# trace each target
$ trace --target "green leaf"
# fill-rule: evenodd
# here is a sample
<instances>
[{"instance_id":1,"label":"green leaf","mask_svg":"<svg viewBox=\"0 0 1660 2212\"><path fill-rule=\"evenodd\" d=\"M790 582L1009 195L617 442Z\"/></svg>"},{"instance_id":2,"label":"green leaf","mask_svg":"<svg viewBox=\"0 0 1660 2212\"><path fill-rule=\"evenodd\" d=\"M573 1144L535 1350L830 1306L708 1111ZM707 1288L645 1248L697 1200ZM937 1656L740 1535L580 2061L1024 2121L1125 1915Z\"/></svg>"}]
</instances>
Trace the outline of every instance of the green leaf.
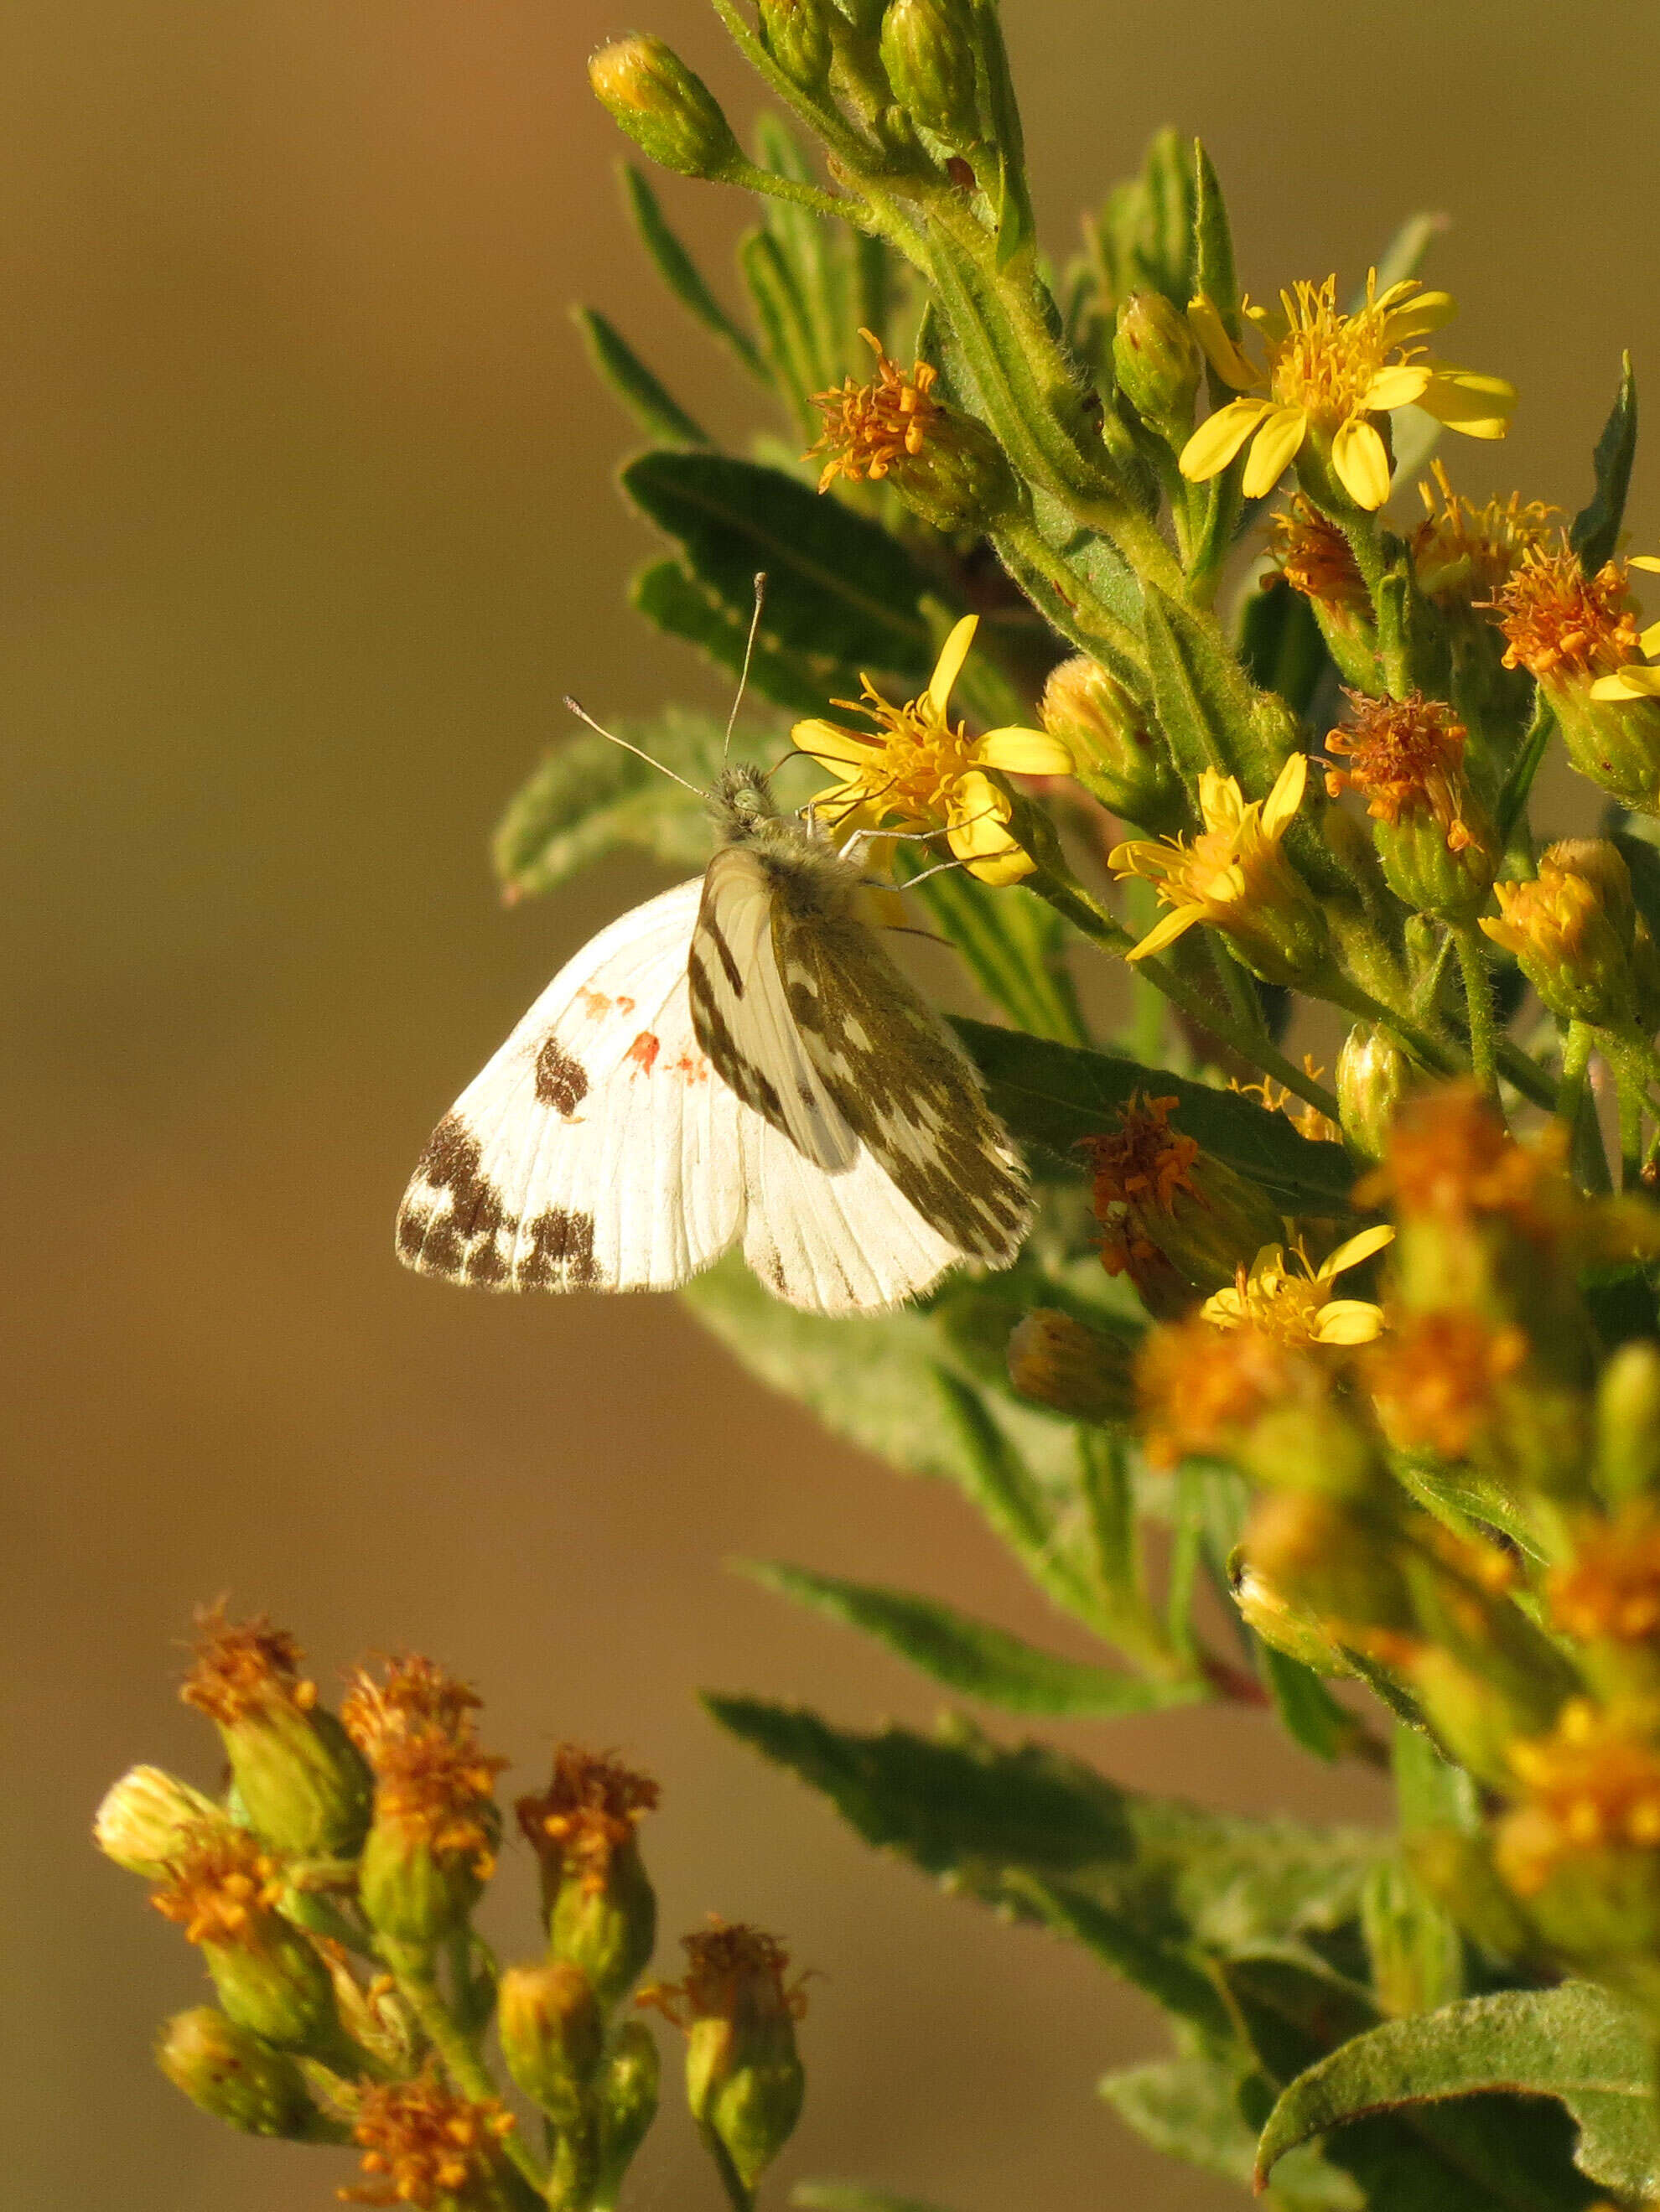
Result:
<instances>
[{"instance_id":1,"label":"green leaf","mask_svg":"<svg viewBox=\"0 0 1660 2212\"><path fill-rule=\"evenodd\" d=\"M763 385L771 381L751 342L718 302L691 258L666 221L653 188L643 173L631 165L624 165L623 178L629 209L647 251L667 287L696 319L733 353L745 368Z\"/></svg>"},{"instance_id":2,"label":"green leaf","mask_svg":"<svg viewBox=\"0 0 1660 2212\"><path fill-rule=\"evenodd\" d=\"M1592 574L1612 556L1617 545L1634 459L1638 427L1637 393L1631 357L1628 352L1623 356L1620 386L1594 453L1596 488L1591 500L1576 517L1569 531L1570 542L1587 574Z\"/></svg>"},{"instance_id":3,"label":"green leaf","mask_svg":"<svg viewBox=\"0 0 1660 2212\"><path fill-rule=\"evenodd\" d=\"M1019 885L992 889L961 869L949 869L916 887L915 894L939 929L952 940L978 986L995 1006L1023 1030L1072 1045L1083 1045L1089 1040L1067 962L1067 930L1064 921L1048 903ZM901 880L936 863L926 848L902 848Z\"/></svg>"},{"instance_id":4,"label":"green leaf","mask_svg":"<svg viewBox=\"0 0 1660 2212\"><path fill-rule=\"evenodd\" d=\"M1639 2021L1602 1990L1572 1982L1554 1990L1508 1992L1465 2000L1434 2014L1387 2022L1339 2047L1292 2081L1269 2116L1258 2148L1257 2173L1265 2179L1282 2153L1313 2136L1378 2114L1409 2113L1420 2125L1439 2102L1502 2091L1512 2099L1559 2099L1581 2130L1575 2162L1593 2182L1642 2198L1660 2186L1660 2157L1657 2157L1651 2054ZM1589 2188L1575 2197L1558 2194L1524 2193L1517 2177L1504 2175L1491 2183L1511 2193L1468 2197L1468 2204L1545 2205L1584 2201ZM1528 2106L1508 2103L1478 2109L1508 2116L1512 2130L1530 2117Z\"/></svg>"},{"instance_id":5,"label":"green leaf","mask_svg":"<svg viewBox=\"0 0 1660 2212\"><path fill-rule=\"evenodd\" d=\"M720 668L737 677L743 672L752 615L729 604L673 558L648 566L630 584L630 601L635 609L665 632L699 648ZM757 635L749 677L755 689L777 704L803 714L815 714L823 708L824 695L818 685L803 674L794 657L780 652L763 632Z\"/></svg>"},{"instance_id":6,"label":"green leaf","mask_svg":"<svg viewBox=\"0 0 1660 2212\"><path fill-rule=\"evenodd\" d=\"M1262 1672L1280 1721L1292 1739L1313 1755L1328 1763L1335 1762L1354 1739L1353 1717L1337 1702L1319 1676L1302 1662L1266 1643L1260 1647Z\"/></svg>"},{"instance_id":7,"label":"green leaf","mask_svg":"<svg viewBox=\"0 0 1660 2212\"><path fill-rule=\"evenodd\" d=\"M953 1025L985 1077L991 1102L1015 1136L1072 1164L1079 1139L1102 1133L1134 1093L1177 1097L1176 1125L1206 1151L1265 1188L1286 1212L1345 1215L1350 1211L1353 1170L1341 1146L1305 1139L1285 1119L1240 1094L1220 1091L1119 1055L1080 1049L954 1017Z\"/></svg>"},{"instance_id":8,"label":"green leaf","mask_svg":"<svg viewBox=\"0 0 1660 2212\"><path fill-rule=\"evenodd\" d=\"M775 240L788 272L806 341L806 358L810 370L809 392L838 384L847 367L846 355L858 322L848 301L853 274L850 236L845 226L812 210L773 198L761 201L761 222ZM757 121L757 155L763 170L803 183L814 183L812 167L802 147L776 117L764 113Z\"/></svg>"},{"instance_id":9,"label":"green leaf","mask_svg":"<svg viewBox=\"0 0 1660 2212\"><path fill-rule=\"evenodd\" d=\"M698 788L689 792L646 761L595 733L577 733L550 752L512 801L494 836L493 857L497 878L512 897L540 895L613 852L636 851L678 870L702 867L711 849L708 816L701 794L719 770L724 726L710 717L673 708L652 720L624 722L618 733Z\"/></svg>"},{"instance_id":10,"label":"green leaf","mask_svg":"<svg viewBox=\"0 0 1660 2212\"><path fill-rule=\"evenodd\" d=\"M756 313L775 386L788 397L799 426L808 435L818 419L811 400L814 390L823 388L816 374L812 332L793 270L775 235L763 226L745 234L739 247L739 260Z\"/></svg>"},{"instance_id":11,"label":"green leaf","mask_svg":"<svg viewBox=\"0 0 1660 2212\"><path fill-rule=\"evenodd\" d=\"M1256 2135L1240 2108L1247 2087L1236 2054L1189 2056L1121 2070L1102 2078L1098 2092L1138 2136L1166 2155L1189 2162L1249 2189L1252 2179ZM1304 2149L1290 2154L1277 2171L1268 2202L1271 2212L1364 2212L1364 2201L1353 2179L1327 2165L1313 2151Z\"/></svg>"},{"instance_id":12,"label":"green leaf","mask_svg":"<svg viewBox=\"0 0 1660 2212\"><path fill-rule=\"evenodd\" d=\"M1299 718L1308 713L1319 684L1331 666L1330 658L1309 601L1282 581L1248 594L1240 613L1239 654L1253 680L1262 689L1276 691Z\"/></svg>"},{"instance_id":13,"label":"green leaf","mask_svg":"<svg viewBox=\"0 0 1660 2212\"><path fill-rule=\"evenodd\" d=\"M1449 228L1450 218L1442 212L1420 211L1405 219L1383 249L1376 264L1376 293L1380 295L1397 283L1417 277L1434 240ZM1357 313L1365 304L1364 289L1353 295L1349 312Z\"/></svg>"},{"instance_id":14,"label":"green leaf","mask_svg":"<svg viewBox=\"0 0 1660 2212\"><path fill-rule=\"evenodd\" d=\"M1159 1683L1054 1655L933 1601L901 1591L866 1586L781 1564L744 1564L743 1571L765 1587L872 1636L939 1683L1004 1710L1035 1715L1104 1717L1191 1701L1205 1694L1198 1683Z\"/></svg>"},{"instance_id":15,"label":"green leaf","mask_svg":"<svg viewBox=\"0 0 1660 2212\"><path fill-rule=\"evenodd\" d=\"M1237 339L1240 334L1239 314L1240 298L1230 227L1219 181L1202 141L1193 140L1193 291L1207 297L1218 311L1228 332ZM1183 298L1176 303L1185 310L1187 301Z\"/></svg>"},{"instance_id":16,"label":"green leaf","mask_svg":"<svg viewBox=\"0 0 1660 2212\"><path fill-rule=\"evenodd\" d=\"M1537 695L1531 724L1509 769L1495 809L1500 839L1506 842L1525 811L1531 788L1556 726L1554 714L1541 690Z\"/></svg>"},{"instance_id":17,"label":"green leaf","mask_svg":"<svg viewBox=\"0 0 1660 2212\"><path fill-rule=\"evenodd\" d=\"M648 434L667 445L708 447L711 441L699 425L684 411L609 320L596 311L579 306L572 310L594 368Z\"/></svg>"},{"instance_id":18,"label":"green leaf","mask_svg":"<svg viewBox=\"0 0 1660 2212\"><path fill-rule=\"evenodd\" d=\"M974 40L982 64L990 143L998 149L1000 173L995 264L999 273L1006 269L1019 252L1035 243L1035 225L1025 170L1023 128L995 0L974 0Z\"/></svg>"},{"instance_id":19,"label":"green leaf","mask_svg":"<svg viewBox=\"0 0 1660 2212\"><path fill-rule=\"evenodd\" d=\"M821 2181L796 2183L791 2195L791 2204L807 2212L940 2212L940 2208L921 2200L865 2187L860 2185Z\"/></svg>"},{"instance_id":20,"label":"green leaf","mask_svg":"<svg viewBox=\"0 0 1660 2212\"><path fill-rule=\"evenodd\" d=\"M1185 781L1191 787L1207 769L1224 775L1237 775L1253 747L1253 732L1241 726L1237 711L1237 696L1203 635L1189 616L1152 583L1144 583L1142 628L1152 688L1155 714Z\"/></svg>"},{"instance_id":21,"label":"green leaf","mask_svg":"<svg viewBox=\"0 0 1660 2212\"><path fill-rule=\"evenodd\" d=\"M837 691L857 696L857 674L865 668L891 671L921 686L932 668L931 637L919 607L926 580L903 546L878 524L775 470L706 452L655 452L638 457L622 471L623 489L649 518L684 547L687 562L705 586L749 623L756 574L764 571L768 583L762 633L770 653L793 659L823 702Z\"/></svg>"}]
</instances>

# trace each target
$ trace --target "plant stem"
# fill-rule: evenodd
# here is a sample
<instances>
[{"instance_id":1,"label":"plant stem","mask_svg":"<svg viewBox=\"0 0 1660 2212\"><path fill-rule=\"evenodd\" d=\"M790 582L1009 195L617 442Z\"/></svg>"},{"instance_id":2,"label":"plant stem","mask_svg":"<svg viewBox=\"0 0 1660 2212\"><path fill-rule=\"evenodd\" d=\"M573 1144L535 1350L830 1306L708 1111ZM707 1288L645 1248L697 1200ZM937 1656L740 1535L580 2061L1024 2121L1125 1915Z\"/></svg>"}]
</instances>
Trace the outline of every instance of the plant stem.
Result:
<instances>
[{"instance_id":1,"label":"plant stem","mask_svg":"<svg viewBox=\"0 0 1660 2212\"><path fill-rule=\"evenodd\" d=\"M1477 1083L1484 1095L1495 1101L1498 1095L1496 1058L1498 1032L1491 984L1481 949L1481 937L1471 924L1456 927L1454 938L1462 981L1470 1033L1473 1064Z\"/></svg>"},{"instance_id":2,"label":"plant stem","mask_svg":"<svg viewBox=\"0 0 1660 2212\"><path fill-rule=\"evenodd\" d=\"M476 2044L454 2019L434 1975L429 1955L382 1936L376 1940L376 1950L454 2087L476 2101L499 2100L500 2090L482 2059ZM534 2203L543 2205L544 2179L532 2153L516 2131L502 2138L502 2150L534 2191Z\"/></svg>"},{"instance_id":3,"label":"plant stem","mask_svg":"<svg viewBox=\"0 0 1660 2212\"><path fill-rule=\"evenodd\" d=\"M1145 652L1140 635L1102 601L1074 568L1048 544L1029 514L1016 514L997 523L993 532L994 544L1019 583L1026 580L1018 571L1024 567L1043 580L1061 604L1059 614L1050 606L1044 611L1072 641L1144 690L1147 681Z\"/></svg>"}]
</instances>

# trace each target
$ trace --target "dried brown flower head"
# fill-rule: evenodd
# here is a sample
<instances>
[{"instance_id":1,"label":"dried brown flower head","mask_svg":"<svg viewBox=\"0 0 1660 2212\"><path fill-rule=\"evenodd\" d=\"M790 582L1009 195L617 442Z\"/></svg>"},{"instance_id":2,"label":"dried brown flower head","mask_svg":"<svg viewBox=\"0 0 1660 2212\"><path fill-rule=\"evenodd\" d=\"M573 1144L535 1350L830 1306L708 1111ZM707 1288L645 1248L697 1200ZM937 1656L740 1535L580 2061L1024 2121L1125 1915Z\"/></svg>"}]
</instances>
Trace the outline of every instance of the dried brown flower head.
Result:
<instances>
[{"instance_id":1,"label":"dried brown flower head","mask_svg":"<svg viewBox=\"0 0 1660 2212\"><path fill-rule=\"evenodd\" d=\"M1511 574L1490 601L1505 639L1505 665L1523 668L1536 678L1602 677L1640 657L1640 622L1630 597L1626 565L1613 559L1588 578L1566 538L1560 534L1554 547L1539 544L1525 550Z\"/></svg>"},{"instance_id":2,"label":"dried brown flower head","mask_svg":"<svg viewBox=\"0 0 1660 2212\"><path fill-rule=\"evenodd\" d=\"M408 2205L426 2212L449 2206L494 2205L500 2202L501 2142L515 2127L514 2118L497 2100L471 2100L450 2090L429 2073L412 2081L372 2084L365 2090L352 2132L363 2154L361 2163L367 2182L339 2190L343 2200L375 2206Z\"/></svg>"},{"instance_id":3,"label":"dried brown flower head","mask_svg":"<svg viewBox=\"0 0 1660 2212\"><path fill-rule=\"evenodd\" d=\"M1443 1310L1407 1318L1368 1354L1366 1378L1390 1435L1403 1447L1426 1446L1450 1460L1462 1459L1499 1410L1499 1392L1526 1360L1529 1342L1523 1330L1512 1325L1496 1327L1473 1312Z\"/></svg>"},{"instance_id":4,"label":"dried brown flower head","mask_svg":"<svg viewBox=\"0 0 1660 2212\"><path fill-rule=\"evenodd\" d=\"M660 1787L654 1780L622 1765L613 1753L594 1753L569 1742L556 1748L551 1778L545 1791L520 1798L516 1808L520 1827L538 1850L545 1854L550 1843L569 1867L580 1873L583 1887L594 1893L603 1887L613 1854L633 1838L639 1821L659 1804Z\"/></svg>"},{"instance_id":5,"label":"dried brown flower head","mask_svg":"<svg viewBox=\"0 0 1660 2212\"><path fill-rule=\"evenodd\" d=\"M1365 798L1369 817L1395 826L1408 813L1430 813L1443 829L1449 851L1458 852L1472 842L1472 833L1464 818L1471 800L1462 763L1467 732L1449 707L1414 691L1405 701L1372 697L1346 689L1353 717L1347 726L1330 731L1326 741L1328 751L1347 758L1347 768L1327 770L1327 793L1335 798L1351 787Z\"/></svg>"},{"instance_id":6,"label":"dried brown flower head","mask_svg":"<svg viewBox=\"0 0 1660 2212\"><path fill-rule=\"evenodd\" d=\"M1332 613L1371 618L1371 599L1346 536L1299 492L1270 517L1268 551L1277 574L1297 592ZM1263 580L1272 585L1272 574Z\"/></svg>"},{"instance_id":7,"label":"dried brown flower head","mask_svg":"<svg viewBox=\"0 0 1660 2212\"><path fill-rule=\"evenodd\" d=\"M223 1599L197 1612L193 1662L180 1688L181 1699L224 1725L285 1703L305 1713L316 1704L317 1685L298 1674L302 1654L293 1635L272 1627L264 1614L239 1624L228 1620Z\"/></svg>"},{"instance_id":8,"label":"dried brown flower head","mask_svg":"<svg viewBox=\"0 0 1660 2212\"><path fill-rule=\"evenodd\" d=\"M190 1942L221 1945L247 1944L256 1941L259 1919L271 1911L284 1887L277 1864L251 1832L237 1828L217 1826L184 1843L170 1866L166 1878L151 1893L150 1901L165 1917L182 1926Z\"/></svg>"},{"instance_id":9,"label":"dried brown flower head","mask_svg":"<svg viewBox=\"0 0 1660 2212\"><path fill-rule=\"evenodd\" d=\"M1612 1522L1590 1522L1578 1531L1572 1560L1553 1568L1547 1586L1553 1620L1560 1629L1582 1641L1648 1642L1660 1627L1660 1510L1645 1498L1629 1503Z\"/></svg>"}]
</instances>

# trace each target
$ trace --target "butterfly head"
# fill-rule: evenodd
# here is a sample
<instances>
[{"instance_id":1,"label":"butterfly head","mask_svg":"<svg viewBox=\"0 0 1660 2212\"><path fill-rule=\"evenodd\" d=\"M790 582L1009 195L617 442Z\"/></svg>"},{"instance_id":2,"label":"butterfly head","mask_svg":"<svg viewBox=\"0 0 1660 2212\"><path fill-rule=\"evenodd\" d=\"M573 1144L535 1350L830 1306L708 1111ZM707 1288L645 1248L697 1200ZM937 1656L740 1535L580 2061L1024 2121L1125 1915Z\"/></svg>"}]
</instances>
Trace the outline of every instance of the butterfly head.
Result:
<instances>
[{"instance_id":1,"label":"butterfly head","mask_svg":"<svg viewBox=\"0 0 1660 2212\"><path fill-rule=\"evenodd\" d=\"M763 825L779 818L766 774L754 767L739 763L722 769L712 794L712 808L725 842L740 842L753 836Z\"/></svg>"}]
</instances>

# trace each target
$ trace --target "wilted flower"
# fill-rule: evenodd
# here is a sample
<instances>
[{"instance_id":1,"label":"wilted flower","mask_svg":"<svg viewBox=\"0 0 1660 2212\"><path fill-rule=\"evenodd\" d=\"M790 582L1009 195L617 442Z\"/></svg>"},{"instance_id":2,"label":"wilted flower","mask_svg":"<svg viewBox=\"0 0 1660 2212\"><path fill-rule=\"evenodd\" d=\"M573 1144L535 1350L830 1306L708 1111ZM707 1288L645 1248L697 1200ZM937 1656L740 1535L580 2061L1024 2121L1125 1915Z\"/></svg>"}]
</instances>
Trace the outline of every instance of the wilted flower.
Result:
<instances>
[{"instance_id":1,"label":"wilted flower","mask_svg":"<svg viewBox=\"0 0 1660 2212\"><path fill-rule=\"evenodd\" d=\"M375 2206L409 2205L423 2212L480 2212L502 2203L502 2141L515 2127L514 2117L496 2100L471 2100L447 2087L430 2072L412 2081L370 2085L365 2091L353 2130L366 2182L340 2191L345 2200Z\"/></svg>"}]
</instances>

